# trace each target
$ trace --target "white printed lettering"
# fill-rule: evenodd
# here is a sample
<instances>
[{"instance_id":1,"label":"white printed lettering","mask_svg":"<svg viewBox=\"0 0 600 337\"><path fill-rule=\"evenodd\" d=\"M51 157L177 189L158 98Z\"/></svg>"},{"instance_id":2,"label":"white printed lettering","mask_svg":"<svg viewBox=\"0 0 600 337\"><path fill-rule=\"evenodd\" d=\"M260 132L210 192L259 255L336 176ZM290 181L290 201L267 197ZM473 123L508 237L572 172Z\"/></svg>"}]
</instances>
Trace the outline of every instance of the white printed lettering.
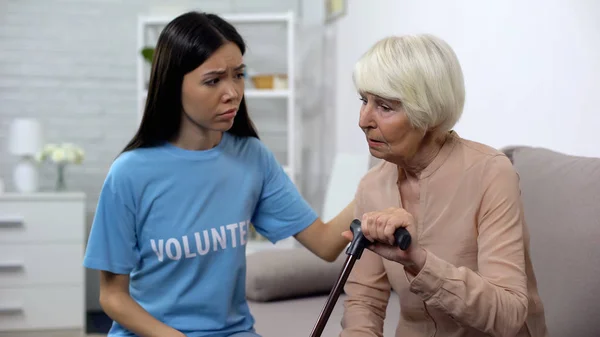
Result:
<instances>
[{"instance_id":1,"label":"white printed lettering","mask_svg":"<svg viewBox=\"0 0 600 337\"><path fill-rule=\"evenodd\" d=\"M166 242L166 250L165 248L168 257L173 260L178 260L180 259L182 254L181 247L181 246L178 240L174 238L169 238ZM171 246L175 248L175 254L173 254Z\"/></svg>"},{"instance_id":2,"label":"white printed lettering","mask_svg":"<svg viewBox=\"0 0 600 337\"><path fill-rule=\"evenodd\" d=\"M249 220L242 222L239 223L240 227L240 237L241 245L245 245L247 241L247 231L246 229L248 228Z\"/></svg>"},{"instance_id":3,"label":"white printed lettering","mask_svg":"<svg viewBox=\"0 0 600 337\"><path fill-rule=\"evenodd\" d=\"M220 236L219 233L215 228L211 228L211 231L213 239L213 250L216 251L218 250L217 246L217 242L220 244L222 249L226 249L226 235L224 226L220 226Z\"/></svg>"},{"instance_id":4,"label":"white printed lettering","mask_svg":"<svg viewBox=\"0 0 600 337\"><path fill-rule=\"evenodd\" d=\"M202 256L203 255L207 254L209 250L209 237L208 232L209 231L205 230L203 231L204 237L204 246L201 242L200 235L199 231L194 234L195 235L196 243L198 254Z\"/></svg>"},{"instance_id":5,"label":"white printed lettering","mask_svg":"<svg viewBox=\"0 0 600 337\"><path fill-rule=\"evenodd\" d=\"M182 239L184 248L185 258L191 258L197 256L197 254L193 252L190 251L189 242L188 243L188 238L187 236L183 236Z\"/></svg>"},{"instance_id":6,"label":"white printed lettering","mask_svg":"<svg viewBox=\"0 0 600 337\"><path fill-rule=\"evenodd\" d=\"M210 251L224 250L230 247L235 248L239 246L245 246L248 238L248 230L250 220L240 222L216 227L193 233L194 238L192 241L188 235L181 236L181 240L177 238L159 239L151 239L150 242L151 247L160 262L164 260L165 255L171 260L189 259L205 255Z\"/></svg>"},{"instance_id":7,"label":"white printed lettering","mask_svg":"<svg viewBox=\"0 0 600 337\"><path fill-rule=\"evenodd\" d=\"M237 241L235 229L238 227L238 224L236 223L232 224L230 224L225 227L230 231L230 232L232 240L232 248L235 248L237 245Z\"/></svg>"},{"instance_id":8,"label":"white printed lettering","mask_svg":"<svg viewBox=\"0 0 600 337\"><path fill-rule=\"evenodd\" d=\"M162 262L164 257L163 256L163 252L164 244L163 246L164 241L161 239L158 240L158 247L155 240L153 238L151 241L151 245L154 252L157 254L158 260Z\"/></svg>"}]
</instances>

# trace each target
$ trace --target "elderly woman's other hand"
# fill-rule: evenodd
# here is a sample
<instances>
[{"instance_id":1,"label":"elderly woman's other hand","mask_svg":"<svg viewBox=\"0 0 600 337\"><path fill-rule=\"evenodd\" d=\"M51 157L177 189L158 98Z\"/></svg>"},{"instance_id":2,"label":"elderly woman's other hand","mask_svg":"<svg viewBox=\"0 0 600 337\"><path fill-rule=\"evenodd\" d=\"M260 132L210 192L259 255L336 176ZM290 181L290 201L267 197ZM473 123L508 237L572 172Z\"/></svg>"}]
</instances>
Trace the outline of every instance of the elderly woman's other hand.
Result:
<instances>
[{"instance_id":1,"label":"elderly woman's other hand","mask_svg":"<svg viewBox=\"0 0 600 337\"><path fill-rule=\"evenodd\" d=\"M422 269L426 261L427 253L419 244L416 232L414 217L403 208L388 208L384 210L365 213L363 214L361 228L364 235L369 241L374 242L366 248L386 259L400 263L406 267L409 272L415 275ZM399 227L404 227L411 234L411 243L408 249L404 251L394 244L395 240L394 233ZM348 231L343 234L347 239L352 240L352 233Z\"/></svg>"}]
</instances>

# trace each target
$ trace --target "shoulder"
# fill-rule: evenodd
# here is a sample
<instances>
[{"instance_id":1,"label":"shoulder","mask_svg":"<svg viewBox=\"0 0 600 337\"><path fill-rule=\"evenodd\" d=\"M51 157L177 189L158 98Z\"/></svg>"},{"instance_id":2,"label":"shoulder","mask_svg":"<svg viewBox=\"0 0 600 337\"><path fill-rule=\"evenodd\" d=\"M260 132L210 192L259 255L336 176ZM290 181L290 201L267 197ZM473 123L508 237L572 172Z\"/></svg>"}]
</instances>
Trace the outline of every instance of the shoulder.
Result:
<instances>
[{"instance_id":1,"label":"shoulder","mask_svg":"<svg viewBox=\"0 0 600 337\"><path fill-rule=\"evenodd\" d=\"M367 171L367 172L361 179L359 185L359 189L363 189L368 186L371 186L381 184L385 179L389 177L391 173L394 173L393 169L394 165L386 161L382 160Z\"/></svg>"},{"instance_id":2,"label":"shoulder","mask_svg":"<svg viewBox=\"0 0 600 337\"><path fill-rule=\"evenodd\" d=\"M128 168L135 164L135 162L139 160L139 152L141 151L137 150L132 150L124 152L119 154L111 164L109 172L114 174L121 175L126 173Z\"/></svg>"},{"instance_id":3,"label":"shoulder","mask_svg":"<svg viewBox=\"0 0 600 337\"><path fill-rule=\"evenodd\" d=\"M256 137L244 137L228 134L227 148L226 150L230 155L234 156L243 161L245 165L252 166L259 166L270 165L276 162L274 154L266 145L266 144Z\"/></svg>"},{"instance_id":4,"label":"shoulder","mask_svg":"<svg viewBox=\"0 0 600 337\"><path fill-rule=\"evenodd\" d=\"M360 181L357 188L356 195L357 202L363 203L358 200L367 199L371 199L376 197L368 194L379 193L385 190L390 183L395 184L395 178L397 175L397 166L387 161L382 160L367 171Z\"/></svg>"},{"instance_id":5,"label":"shoulder","mask_svg":"<svg viewBox=\"0 0 600 337\"><path fill-rule=\"evenodd\" d=\"M228 144L229 144L231 148L243 153L250 152L254 153L265 152L269 152L269 150L263 142L259 139L255 137L242 137L227 133L228 140Z\"/></svg>"},{"instance_id":6,"label":"shoulder","mask_svg":"<svg viewBox=\"0 0 600 337\"><path fill-rule=\"evenodd\" d=\"M460 153L470 162L484 162L498 156L504 156L504 154L499 150L493 147L483 143L468 139L463 138L459 136L454 132L451 136L452 141L456 143L456 148L460 151L455 151L455 153Z\"/></svg>"},{"instance_id":7,"label":"shoulder","mask_svg":"<svg viewBox=\"0 0 600 337\"><path fill-rule=\"evenodd\" d=\"M370 211L380 209L382 205L389 205L394 196L390 192L390 186L395 186L397 178L397 167L395 164L382 160L366 172L359 182L354 196L355 206L354 217L361 218L364 213Z\"/></svg>"},{"instance_id":8,"label":"shoulder","mask_svg":"<svg viewBox=\"0 0 600 337\"><path fill-rule=\"evenodd\" d=\"M507 156L503 154L499 154L489 158L486 160L482 178L484 186L497 185L503 186L505 188L519 188L519 177L518 173Z\"/></svg>"},{"instance_id":9,"label":"shoulder","mask_svg":"<svg viewBox=\"0 0 600 337\"><path fill-rule=\"evenodd\" d=\"M501 184L512 183L514 188L514 183L518 183L518 174L509 157L501 151L488 145L456 136L455 139L457 143L458 151L455 151L455 156L460 156L459 160L465 165L465 172L480 172L479 177L484 188L496 184Z\"/></svg>"},{"instance_id":10,"label":"shoulder","mask_svg":"<svg viewBox=\"0 0 600 337\"><path fill-rule=\"evenodd\" d=\"M120 153L110 166L109 173L118 177L123 177L129 175L134 171L143 166L146 162L148 157L148 153L155 150L152 148L140 148Z\"/></svg>"},{"instance_id":11,"label":"shoulder","mask_svg":"<svg viewBox=\"0 0 600 337\"><path fill-rule=\"evenodd\" d=\"M458 135L453 134L452 138L455 143L455 149L453 152L454 159L459 161L464 165L466 170L473 168L482 168L484 173L489 169L499 169L508 172L514 171L511 161L503 152L493 147L483 143L459 137Z\"/></svg>"},{"instance_id":12,"label":"shoulder","mask_svg":"<svg viewBox=\"0 0 600 337\"><path fill-rule=\"evenodd\" d=\"M140 148L120 153L109 167L105 182L113 191L122 190L125 188L130 187L139 177L143 176L143 172L152 167L148 161L151 156L149 156L150 152L154 152L155 148Z\"/></svg>"}]
</instances>

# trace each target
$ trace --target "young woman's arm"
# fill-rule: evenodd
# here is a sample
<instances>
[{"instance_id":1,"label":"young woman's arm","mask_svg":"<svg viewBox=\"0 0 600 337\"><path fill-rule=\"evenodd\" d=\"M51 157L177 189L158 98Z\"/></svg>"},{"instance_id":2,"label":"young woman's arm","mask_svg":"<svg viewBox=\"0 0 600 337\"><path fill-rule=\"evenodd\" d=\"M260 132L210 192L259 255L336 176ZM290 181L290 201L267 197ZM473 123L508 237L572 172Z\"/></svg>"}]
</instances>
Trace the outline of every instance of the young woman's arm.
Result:
<instances>
[{"instance_id":1,"label":"young woman's arm","mask_svg":"<svg viewBox=\"0 0 600 337\"><path fill-rule=\"evenodd\" d=\"M126 329L141 337L151 337L158 336L181 337L186 335L160 322L134 300L129 293L130 280L129 275L139 262L139 255L137 248L139 244L136 232L136 208L131 173L131 169L126 157L119 157L112 165L101 189L93 223L90 232L83 263L86 268L100 271L100 304L107 315Z\"/></svg>"},{"instance_id":2,"label":"young woman's arm","mask_svg":"<svg viewBox=\"0 0 600 337\"><path fill-rule=\"evenodd\" d=\"M353 200L335 217L326 223L319 218L317 214L300 193L295 185L285 172L271 151L259 140L251 140L257 153L254 157L260 158L255 162L260 166L260 171L264 173L263 182L258 202L251 222L261 235L274 242L293 236L303 245L316 255L322 259L331 262L335 261L340 254L349 243L348 239L342 236L343 232L349 230L353 218L355 201Z\"/></svg>"},{"instance_id":3,"label":"young woman's arm","mask_svg":"<svg viewBox=\"0 0 600 337\"><path fill-rule=\"evenodd\" d=\"M138 336L143 337L185 337L185 335L161 322L156 319L146 311L135 301L131 297L129 293L129 275L116 274L105 271L100 271L100 305L106 314L121 325Z\"/></svg>"},{"instance_id":4,"label":"young woman's arm","mask_svg":"<svg viewBox=\"0 0 600 337\"><path fill-rule=\"evenodd\" d=\"M324 223L320 218L316 220L308 227L296 235L295 237L299 242L316 255L325 260L331 262L335 261L349 243L349 241L340 234L343 232L349 230L351 222L354 218L355 201L353 199L339 214L328 222Z\"/></svg>"}]
</instances>

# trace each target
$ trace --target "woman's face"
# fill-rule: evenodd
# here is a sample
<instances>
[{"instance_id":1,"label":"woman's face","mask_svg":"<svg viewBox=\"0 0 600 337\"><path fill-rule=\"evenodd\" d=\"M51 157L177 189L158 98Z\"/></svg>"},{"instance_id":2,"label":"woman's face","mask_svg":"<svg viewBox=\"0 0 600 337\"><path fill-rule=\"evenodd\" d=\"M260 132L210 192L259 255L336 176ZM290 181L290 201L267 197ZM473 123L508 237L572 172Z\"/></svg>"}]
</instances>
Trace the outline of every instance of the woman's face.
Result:
<instances>
[{"instance_id":1,"label":"woman's face","mask_svg":"<svg viewBox=\"0 0 600 337\"><path fill-rule=\"evenodd\" d=\"M423 132L412 127L407 117L404 109L399 101L388 100L368 93L361 94L362 103L360 113L359 126L365 133L370 152L374 157L398 164L406 163L409 159L413 157L419 149L424 136Z\"/></svg>"},{"instance_id":2,"label":"woman's face","mask_svg":"<svg viewBox=\"0 0 600 337\"><path fill-rule=\"evenodd\" d=\"M219 131L228 131L232 126L244 93L244 68L243 59L240 49L232 42L225 44L214 53L199 67L184 76L182 87L182 94L181 99L184 112L192 119L192 123L208 130ZM184 118L184 122L188 119Z\"/></svg>"}]
</instances>

